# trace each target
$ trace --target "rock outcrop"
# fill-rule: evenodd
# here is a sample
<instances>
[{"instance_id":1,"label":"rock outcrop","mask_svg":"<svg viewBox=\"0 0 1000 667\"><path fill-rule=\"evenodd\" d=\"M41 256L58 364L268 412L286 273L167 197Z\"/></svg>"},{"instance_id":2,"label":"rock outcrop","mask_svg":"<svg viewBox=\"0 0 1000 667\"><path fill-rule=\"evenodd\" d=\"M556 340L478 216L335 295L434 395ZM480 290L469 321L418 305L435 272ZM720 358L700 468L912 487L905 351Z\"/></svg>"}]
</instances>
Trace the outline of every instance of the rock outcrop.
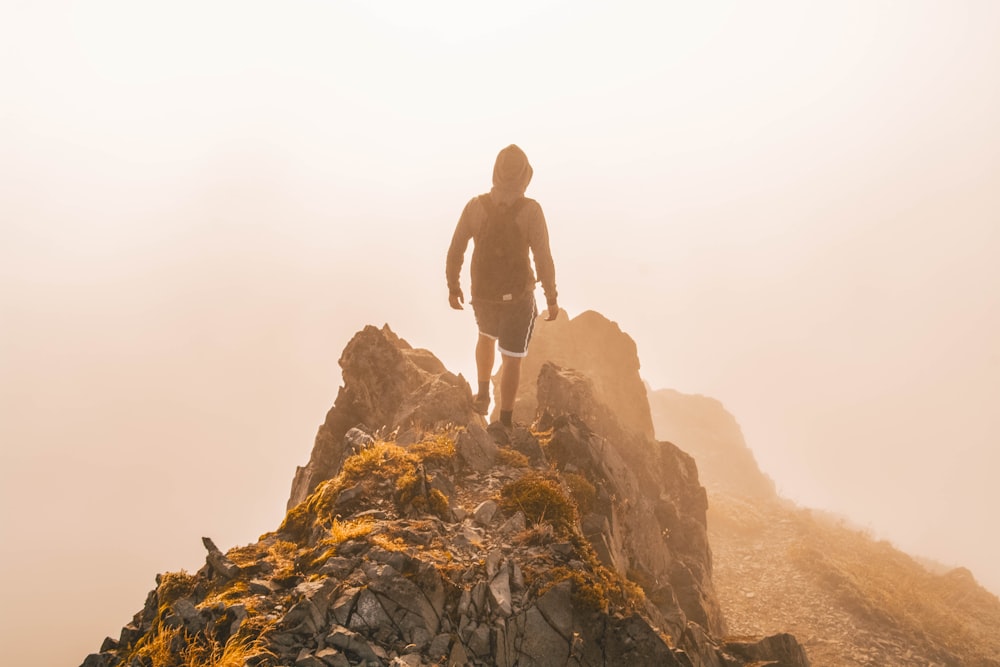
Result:
<instances>
[{"instance_id":1,"label":"rock outcrop","mask_svg":"<svg viewBox=\"0 0 1000 667\"><path fill-rule=\"evenodd\" d=\"M543 365L547 362L584 372L592 382L598 400L609 407L618 418L631 429L650 438L655 436L644 385L639 374L640 363L635 341L615 323L594 311L586 311L571 319L564 313L551 322L537 318L529 353L522 363L521 379L514 411L514 420L529 424L535 419L537 408L536 380Z\"/></svg>"},{"instance_id":2,"label":"rock outcrop","mask_svg":"<svg viewBox=\"0 0 1000 667\"><path fill-rule=\"evenodd\" d=\"M554 432L548 447L550 458L560 469L583 475L598 483L598 503L582 517L583 528L604 562L623 576L633 576L664 615L673 636L683 633L685 619L694 621L717 636L725 635L725 625L711 582L711 553L707 539L707 495L698 481L698 471L693 459L670 443L654 441L622 427L613 413L598 401L590 381L578 372L546 364L538 376L538 403L543 414L565 415L554 421ZM685 615L675 614L678 607Z\"/></svg>"},{"instance_id":3,"label":"rock outcrop","mask_svg":"<svg viewBox=\"0 0 1000 667\"><path fill-rule=\"evenodd\" d=\"M687 667L732 667L762 663L798 667L809 664L794 638L785 636L735 643L723 641L724 624L713 587L705 518L706 500L693 459L668 443L657 443L600 400L594 383L580 373L550 364L541 370L537 391L540 418L529 428L487 429L472 409L469 387L427 352L414 350L389 330L368 327L351 340L341 359L345 383L317 438L309 463L297 472L289 510L282 525L253 544L223 552L206 538L207 562L198 573L165 573L131 622L83 663L87 667L213 664L224 656L228 664L306 667L472 665L677 665Z\"/></svg>"},{"instance_id":4,"label":"rock outcrop","mask_svg":"<svg viewBox=\"0 0 1000 667\"><path fill-rule=\"evenodd\" d=\"M369 325L355 335L345 348L339 360L344 382L332 407L318 431L310 458L306 466L297 468L288 504L288 510L303 501L320 482L335 476L351 444L345 444L345 436L350 429L360 426L369 430L392 428L417 431L449 423L467 423L475 419L470 387L462 376L450 373L434 355L426 350L414 348L396 335L385 325L382 329Z\"/></svg>"},{"instance_id":5,"label":"rock outcrop","mask_svg":"<svg viewBox=\"0 0 1000 667\"><path fill-rule=\"evenodd\" d=\"M774 482L760 470L753 453L747 445L737 420L718 400L700 395L685 394L671 389L649 390L649 405L657 437L678 444L697 460L702 483L711 491L722 491L730 495L766 500L777 499Z\"/></svg>"}]
</instances>

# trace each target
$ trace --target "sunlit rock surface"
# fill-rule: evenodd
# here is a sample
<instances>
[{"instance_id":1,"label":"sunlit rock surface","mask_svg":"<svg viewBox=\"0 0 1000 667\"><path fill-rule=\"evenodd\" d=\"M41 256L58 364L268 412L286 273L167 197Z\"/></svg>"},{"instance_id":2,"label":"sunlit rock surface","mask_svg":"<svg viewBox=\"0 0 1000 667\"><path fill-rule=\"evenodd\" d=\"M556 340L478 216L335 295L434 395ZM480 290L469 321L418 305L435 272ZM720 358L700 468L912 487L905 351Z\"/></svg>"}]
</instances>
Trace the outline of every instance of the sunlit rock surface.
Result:
<instances>
[{"instance_id":1,"label":"sunlit rock surface","mask_svg":"<svg viewBox=\"0 0 1000 667\"><path fill-rule=\"evenodd\" d=\"M131 622L84 662L86 666L219 664L314 667L356 665L428 666L433 665L630 665L737 666L768 662L794 667L809 664L792 638L754 639L729 649L714 588L706 527L706 498L693 459L673 445L656 441L602 401L587 374L550 364L541 371L536 390L540 418L505 435L488 430L472 409L470 391L463 379L447 372L430 352L414 350L387 328L367 327L350 341L341 359L345 384L318 435L309 462L296 473L289 512L281 525L255 543L222 552L208 539L206 564L198 573L165 573Z\"/></svg>"}]
</instances>

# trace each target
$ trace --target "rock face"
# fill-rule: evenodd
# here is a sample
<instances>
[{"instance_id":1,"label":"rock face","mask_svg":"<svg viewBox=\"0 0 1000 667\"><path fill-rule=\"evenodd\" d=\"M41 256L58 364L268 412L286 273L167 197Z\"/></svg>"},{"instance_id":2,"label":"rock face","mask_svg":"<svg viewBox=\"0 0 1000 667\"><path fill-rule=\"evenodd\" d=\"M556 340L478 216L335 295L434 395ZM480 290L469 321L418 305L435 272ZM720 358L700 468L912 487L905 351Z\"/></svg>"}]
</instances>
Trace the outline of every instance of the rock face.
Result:
<instances>
[{"instance_id":1,"label":"rock face","mask_svg":"<svg viewBox=\"0 0 1000 667\"><path fill-rule=\"evenodd\" d=\"M427 350L413 348L404 340L395 335L386 324L381 330L369 325L353 337L339 359L344 383L339 392L334 405L319 428L309 462L296 470L288 505L289 509L305 499L320 482L334 476L348 451L344 438L350 429L359 426L372 430L391 428L402 429L432 427L448 423L466 423L474 419L471 390L462 376L449 373L440 361Z\"/></svg>"},{"instance_id":2,"label":"rock face","mask_svg":"<svg viewBox=\"0 0 1000 667\"><path fill-rule=\"evenodd\" d=\"M719 401L704 396L684 394L670 389L649 391L649 404L657 437L677 444L697 460L702 482L710 491L721 491L733 496L769 500L777 498L774 482L760 470L752 452L747 445L738 423Z\"/></svg>"},{"instance_id":3,"label":"rock face","mask_svg":"<svg viewBox=\"0 0 1000 667\"><path fill-rule=\"evenodd\" d=\"M639 374L640 364L635 341L616 324L595 311L586 311L571 319L564 313L552 322L537 319L528 355L523 359L520 384L514 410L514 420L529 424L535 420L537 405L536 380L543 365L547 362L585 372L591 381L598 400L608 406L629 428L651 438L655 435L646 395L646 390Z\"/></svg>"},{"instance_id":4,"label":"rock face","mask_svg":"<svg viewBox=\"0 0 1000 667\"><path fill-rule=\"evenodd\" d=\"M308 465L297 471L291 506L281 526L255 543L223 553L206 537L206 564L199 572L161 574L142 609L121 632L84 661L85 667L156 667L218 663L263 667L429 666L433 665L734 667L769 663L797 667L810 664L795 639L784 635L730 645L717 639L725 629L713 588L705 522L706 500L693 459L668 443L657 443L599 400L596 386L583 374L550 364L541 369L536 392L542 416L531 428L487 431L472 410L471 393L464 380L448 373L431 354L412 349L387 328L368 327L351 340L341 359L345 384L319 433Z\"/></svg>"},{"instance_id":5,"label":"rock face","mask_svg":"<svg viewBox=\"0 0 1000 667\"><path fill-rule=\"evenodd\" d=\"M711 582L711 556L707 536L706 512L708 507L705 490L699 483L695 460L668 442L657 442L624 428L612 412L597 401L592 384L581 373L545 364L538 377L538 402L544 414L564 415L554 420L553 437L547 449L552 460L564 470L583 473L588 479L598 480L597 499L591 511L582 515L582 526L603 561L621 575L635 578L664 615L673 636L683 634L685 619L693 620L714 635L725 635L725 625ZM683 611L683 617L675 614L678 607Z\"/></svg>"}]
</instances>

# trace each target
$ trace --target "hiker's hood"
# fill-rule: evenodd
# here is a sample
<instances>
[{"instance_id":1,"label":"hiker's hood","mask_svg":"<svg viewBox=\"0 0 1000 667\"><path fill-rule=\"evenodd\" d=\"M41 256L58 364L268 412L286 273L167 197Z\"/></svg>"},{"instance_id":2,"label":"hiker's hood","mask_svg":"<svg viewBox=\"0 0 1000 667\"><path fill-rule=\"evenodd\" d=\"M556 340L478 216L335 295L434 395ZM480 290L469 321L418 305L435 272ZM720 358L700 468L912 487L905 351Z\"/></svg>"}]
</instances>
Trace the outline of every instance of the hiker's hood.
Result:
<instances>
[{"instance_id":1,"label":"hiker's hood","mask_svg":"<svg viewBox=\"0 0 1000 667\"><path fill-rule=\"evenodd\" d=\"M493 187L492 192L494 200L505 203L521 197L524 193L533 175L533 170L526 155L518 146L511 144L500 151L496 159L493 174Z\"/></svg>"}]
</instances>

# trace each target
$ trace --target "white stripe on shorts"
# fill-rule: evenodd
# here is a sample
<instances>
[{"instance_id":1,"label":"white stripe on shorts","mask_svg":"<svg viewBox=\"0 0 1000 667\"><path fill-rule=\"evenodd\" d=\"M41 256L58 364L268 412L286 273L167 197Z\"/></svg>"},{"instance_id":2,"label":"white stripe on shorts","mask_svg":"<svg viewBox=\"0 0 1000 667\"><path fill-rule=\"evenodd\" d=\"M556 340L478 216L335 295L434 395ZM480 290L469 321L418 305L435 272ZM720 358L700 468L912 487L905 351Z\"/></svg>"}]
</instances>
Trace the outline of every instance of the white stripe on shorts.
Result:
<instances>
[{"instance_id":1,"label":"white stripe on shorts","mask_svg":"<svg viewBox=\"0 0 1000 667\"><path fill-rule=\"evenodd\" d=\"M517 358L521 358L526 357L527 353L529 340L532 332L535 319L537 315L537 308L533 307L531 317L526 332L523 352L517 353L506 350L502 347L498 347L499 351L504 355Z\"/></svg>"}]
</instances>

